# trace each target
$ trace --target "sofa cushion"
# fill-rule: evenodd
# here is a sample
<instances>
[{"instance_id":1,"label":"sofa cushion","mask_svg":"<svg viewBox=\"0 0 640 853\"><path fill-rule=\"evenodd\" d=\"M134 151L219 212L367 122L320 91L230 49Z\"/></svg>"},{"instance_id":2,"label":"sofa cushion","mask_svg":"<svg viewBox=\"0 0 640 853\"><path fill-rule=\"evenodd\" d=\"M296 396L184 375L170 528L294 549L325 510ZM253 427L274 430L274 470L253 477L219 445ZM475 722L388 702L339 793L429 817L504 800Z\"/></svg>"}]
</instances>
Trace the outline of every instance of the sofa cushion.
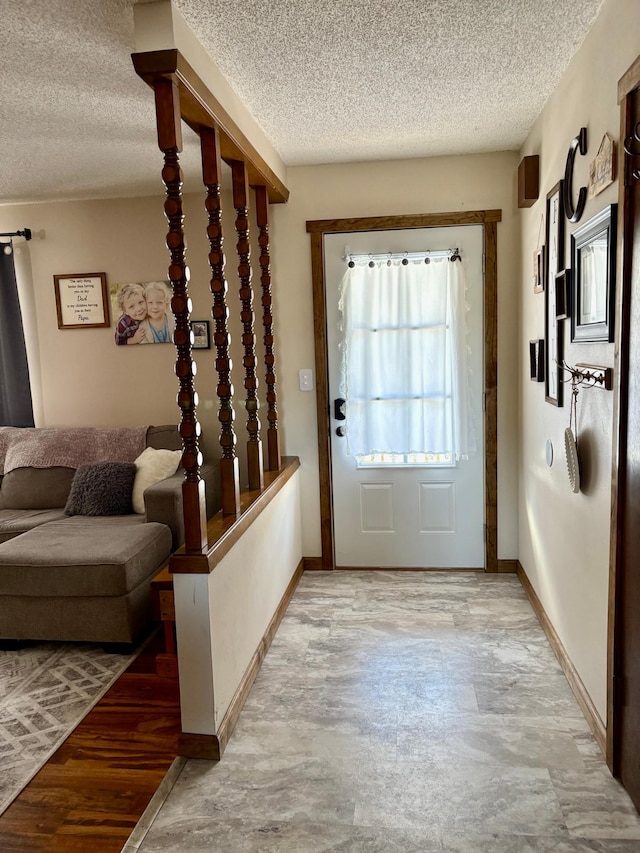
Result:
<instances>
[{"instance_id":1,"label":"sofa cushion","mask_svg":"<svg viewBox=\"0 0 640 853\"><path fill-rule=\"evenodd\" d=\"M65 515L100 516L110 516L130 514L132 510L132 491L137 469L134 463L118 462L100 462L78 466L65 508Z\"/></svg>"},{"instance_id":2,"label":"sofa cushion","mask_svg":"<svg viewBox=\"0 0 640 853\"><path fill-rule=\"evenodd\" d=\"M146 446L157 449L182 450L182 441L176 425L160 425L158 426L150 426L147 431L146 436Z\"/></svg>"},{"instance_id":3,"label":"sofa cushion","mask_svg":"<svg viewBox=\"0 0 640 853\"><path fill-rule=\"evenodd\" d=\"M46 523L59 520L64 518L64 512L62 508L56 509L36 510L0 509L0 544Z\"/></svg>"},{"instance_id":4,"label":"sofa cushion","mask_svg":"<svg viewBox=\"0 0 640 853\"><path fill-rule=\"evenodd\" d=\"M65 506L76 469L58 466L49 468L19 468L9 472L3 477L0 492L0 509L47 509Z\"/></svg>"},{"instance_id":5,"label":"sofa cushion","mask_svg":"<svg viewBox=\"0 0 640 853\"><path fill-rule=\"evenodd\" d=\"M132 504L133 512L142 514L145 512L144 493L146 489L175 474L181 461L182 450L173 451L148 447L135 459L136 472L132 495Z\"/></svg>"},{"instance_id":6,"label":"sofa cushion","mask_svg":"<svg viewBox=\"0 0 640 853\"><path fill-rule=\"evenodd\" d=\"M145 523L139 515L115 517L72 517L42 525L0 545L0 595L43 596L59 597L76 596L117 596L126 594L165 562L171 553L171 532L165 524Z\"/></svg>"}]
</instances>

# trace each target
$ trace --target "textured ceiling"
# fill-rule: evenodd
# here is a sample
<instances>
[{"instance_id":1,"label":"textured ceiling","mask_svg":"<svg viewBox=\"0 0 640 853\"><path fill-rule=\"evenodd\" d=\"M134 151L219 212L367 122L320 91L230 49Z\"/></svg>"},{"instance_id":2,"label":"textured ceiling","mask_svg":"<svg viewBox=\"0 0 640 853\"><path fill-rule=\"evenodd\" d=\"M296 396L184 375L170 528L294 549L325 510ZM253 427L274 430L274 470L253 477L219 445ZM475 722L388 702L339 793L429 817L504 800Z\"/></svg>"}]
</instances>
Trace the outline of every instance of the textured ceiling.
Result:
<instances>
[{"instance_id":1,"label":"textured ceiling","mask_svg":"<svg viewBox=\"0 0 640 853\"><path fill-rule=\"evenodd\" d=\"M175 4L288 165L399 158L517 149L593 22L602 0L356 0L345 2L309 0L174 0ZM134 50L132 0L2 0L3 48L0 75L0 203L37 200L149 194L161 190L152 93L134 73L129 54ZM184 168L197 182L198 157L195 139L187 133Z\"/></svg>"}]
</instances>

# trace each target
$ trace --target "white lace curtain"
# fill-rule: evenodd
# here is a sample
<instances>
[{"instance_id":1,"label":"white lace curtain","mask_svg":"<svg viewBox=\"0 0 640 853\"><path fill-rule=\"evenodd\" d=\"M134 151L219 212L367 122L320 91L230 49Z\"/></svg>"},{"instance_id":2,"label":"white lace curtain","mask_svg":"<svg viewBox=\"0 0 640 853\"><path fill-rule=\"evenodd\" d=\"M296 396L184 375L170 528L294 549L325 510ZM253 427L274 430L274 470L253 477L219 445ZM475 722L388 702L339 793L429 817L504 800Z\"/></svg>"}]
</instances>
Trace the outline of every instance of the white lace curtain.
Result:
<instances>
[{"instance_id":1,"label":"white lace curtain","mask_svg":"<svg viewBox=\"0 0 640 853\"><path fill-rule=\"evenodd\" d=\"M460 261L452 262L443 257L426 262L402 262L358 263L347 270L341 283L339 307L342 317L341 395L346 401L346 433L348 454L357 457L373 454L451 453L458 460L475 451L475 438L470 407L468 351L466 340L466 307L464 272Z\"/></svg>"}]
</instances>

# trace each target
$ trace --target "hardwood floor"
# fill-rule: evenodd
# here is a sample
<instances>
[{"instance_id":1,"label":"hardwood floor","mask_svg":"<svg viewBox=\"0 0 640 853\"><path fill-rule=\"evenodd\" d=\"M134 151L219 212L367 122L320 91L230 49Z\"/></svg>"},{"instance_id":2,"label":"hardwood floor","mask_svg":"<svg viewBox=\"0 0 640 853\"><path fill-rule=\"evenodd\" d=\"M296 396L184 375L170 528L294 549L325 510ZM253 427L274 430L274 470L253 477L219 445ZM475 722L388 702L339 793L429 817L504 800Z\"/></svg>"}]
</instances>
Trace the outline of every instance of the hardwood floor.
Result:
<instances>
[{"instance_id":1,"label":"hardwood floor","mask_svg":"<svg viewBox=\"0 0 640 853\"><path fill-rule=\"evenodd\" d=\"M0 818L0 850L4 853L81 851L95 853L119 853L176 756L180 721L178 679L159 678L155 673L154 655L161 649L162 638L157 634Z\"/></svg>"}]
</instances>

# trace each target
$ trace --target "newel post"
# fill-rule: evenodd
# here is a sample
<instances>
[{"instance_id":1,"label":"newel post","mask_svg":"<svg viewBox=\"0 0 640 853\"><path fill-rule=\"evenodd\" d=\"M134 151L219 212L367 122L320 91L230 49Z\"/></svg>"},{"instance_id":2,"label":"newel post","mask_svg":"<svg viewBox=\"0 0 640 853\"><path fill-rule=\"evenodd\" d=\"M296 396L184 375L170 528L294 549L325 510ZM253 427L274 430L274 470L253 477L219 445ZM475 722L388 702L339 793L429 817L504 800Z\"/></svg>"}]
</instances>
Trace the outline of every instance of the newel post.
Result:
<instances>
[{"instance_id":1,"label":"newel post","mask_svg":"<svg viewBox=\"0 0 640 853\"><path fill-rule=\"evenodd\" d=\"M224 259L220 184L221 180L221 160L218 128L203 128L200 133L202 158L203 181L207 189L207 196L205 204L209 219L207 229L210 244L209 261L211 272L210 288L213 296L212 316L215 322L214 342L217 350L216 367L218 375L219 421L221 425L220 443L221 447L220 469L221 477L221 502L223 515L237 515L240 511L239 467L235 449L236 438L233 426L234 415L233 404L233 387L231 380L230 336L227 323L229 314L226 298L228 288L224 273L225 257Z\"/></svg>"},{"instance_id":2,"label":"newel post","mask_svg":"<svg viewBox=\"0 0 640 853\"><path fill-rule=\"evenodd\" d=\"M154 81L154 87L159 148L164 154L162 177L166 190L164 209L169 227L166 242L171 258L168 274L173 290L171 306L175 318L176 374L179 380L178 405L181 412L180 433L183 445L182 463L185 470L185 480L182 485L184 519L185 523L185 549L187 553L202 553L207 547L207 528L205 486L199 475L202 458L199 448L200 426L196 417L197 397L194 387L195 365L192 358L190 323L191 302L188 295L189 270L186 261L186 247L184 237L182 199L182 173L179 161L179 153L182 149L181 116L178 86L173 78Z\"/></svg>"},{"instance_id":3,"label":"newel post","mask_svg":"<svg viewBox=\"0 0 640 853\"><path fill-rule=\"evenodd\" d=\"M239 262L238 273L240 281L241 319L243 327L242 341L244 348L243 364L245 369L244 385L246 392L247 429L249 437L247 443L248 477L250 490L260 489L264 487L263 455L258 414L259 403L257 395L258 380L256 373L256 360L254 327L253 296L251 280L249 228L249 191L246 164L242 161L232 161L233 204L236 210L237 253Z\"/></svg>"}]
</instances>

